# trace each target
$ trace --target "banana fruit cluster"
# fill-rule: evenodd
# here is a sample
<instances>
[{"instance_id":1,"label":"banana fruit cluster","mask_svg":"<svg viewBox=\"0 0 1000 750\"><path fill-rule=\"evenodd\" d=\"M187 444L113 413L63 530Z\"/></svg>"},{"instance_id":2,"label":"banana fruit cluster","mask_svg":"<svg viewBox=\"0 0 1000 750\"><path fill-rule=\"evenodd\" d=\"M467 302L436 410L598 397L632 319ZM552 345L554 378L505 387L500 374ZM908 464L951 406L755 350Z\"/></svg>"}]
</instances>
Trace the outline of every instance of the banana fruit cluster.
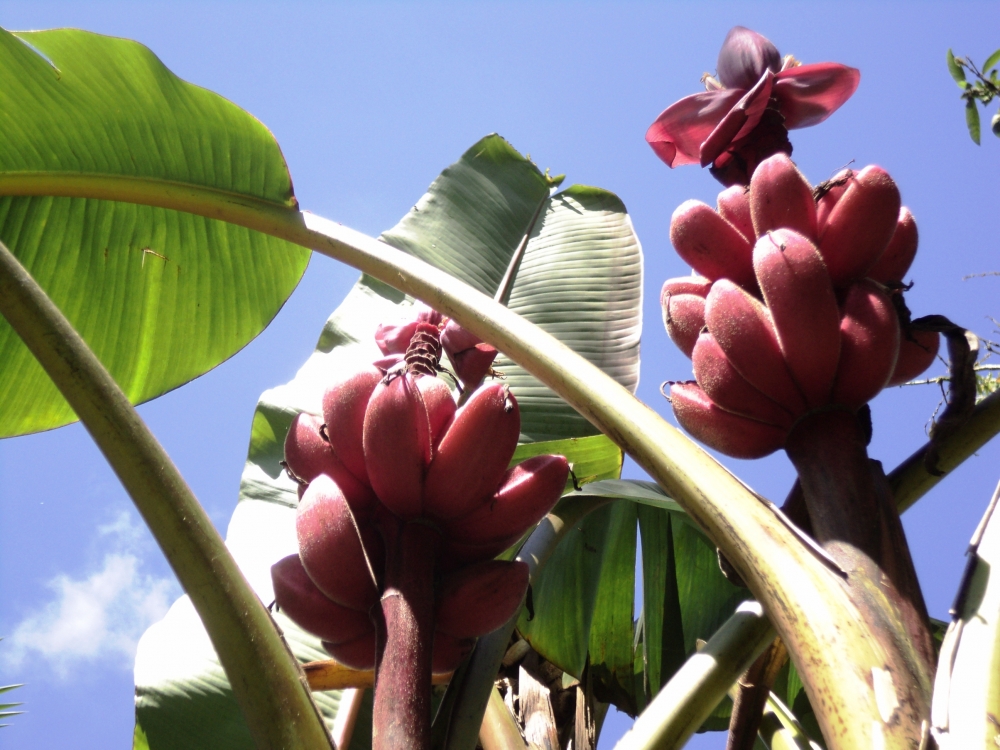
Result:
<instances>
[{"instance_id":1,"label":"banana fruit cluster","mask_svg":"<svg viewBox=\"0 0 1000 750\"><path fill-rule=\"evenodd\" d=\"M423 311L415 321L380 327L375 337L386 358L341 377L325 391L322 416L297 414L284 442L287 471L301 484L296 521L299 553L282 559L271 568L277 606L306 630L318 636L333 658L354 669L371 669L375 665L387 528L403 523L423 524L436 536L432 670L436 673L453 671L477 637L502 626L519 608L529 582L526 564L492 559L515 543L549 511L562 494L570 468L564 456L538 456L509 467L521 431L518 404L505 384L482 384L459 409L445 380L437 376L444 334L453 365L467 388L484 379L496 352L432 311Z\"/></svg>"},{"instance_id":2,"label":"banana fruit cluster","mask_svg":"<svg viewBox=\"0 0 1000 750\"><path fill-rule=\"evenodd\" d=\"M670 235L676 250L698 275L667 280L661 294L664 322L671 340L692 359L695 381L671 384L670 397L677 420L694 437L725 454L740 458L759 458L783 447L790 429L806 413L835 404L857 410L887 386L904 383L927 369L938 352L939 334L911 329L902 299L903 279L916 254L918 238L913 215L901 203L898 188L889 175L878 166L846 170L814 190L785 153L776 154L758 165L748 188L734 185L720 193L716 209L695 200L684 202L673 214Z\"/></svg>"}]
</instances>

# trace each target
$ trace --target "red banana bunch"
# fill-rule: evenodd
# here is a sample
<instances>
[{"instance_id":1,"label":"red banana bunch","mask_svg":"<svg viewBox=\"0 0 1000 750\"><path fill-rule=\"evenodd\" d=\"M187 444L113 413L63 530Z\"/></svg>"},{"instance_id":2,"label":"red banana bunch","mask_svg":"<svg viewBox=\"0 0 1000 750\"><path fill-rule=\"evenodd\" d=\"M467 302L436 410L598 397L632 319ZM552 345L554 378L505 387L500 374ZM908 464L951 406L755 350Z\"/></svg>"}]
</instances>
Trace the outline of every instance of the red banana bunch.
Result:
<instances>
[{"instance_id":1,"label":"red banana bunch","mask_svg":"<svg viewBox=\"0 0 1000 750\"><path fill-rule=\"evenodd\" d=\"M733 186L719 194L717 210L697 201L686 201L673 213L670 235L676 250L698 275L668 280L661 294L664 322L671 340L692 359L695 381L671 385L671 400L679 423L696 438L728 455L743 458L761 457L783 447L791 426L806 413L832 404L858 409L885 387L905 382L927 369L938 351L938 335L910 330L902 301L903 279L915 256L918 237L912 214L901 205L898 187L881 167L869 166L856 173L848 169L814 190L785 153L764 160L753 174L748 188Z\"/></svg>"},{"instance_id":2,"label":"red banana bunch","mask_svg":"<svg viewBox=\"0 0 1000 750\"><path fill-rule=\"evenodd\" d=\"M331 384L323 397L323 418L303 413L295 417L285 440L285 462L288 472L301 483L296 524L300 552L279 561L272 569L276 604L299 625L322 639L327 650L339 661L358 670L374 667L387 546L401 524L418 524L427 529L437 550L434 601L433 672L454 670L477 637L498 628L519 609L529 580L525 563L492 560L518 540L550 510L562 493L570 469L563 456L538 456L508 468L521 431L518 404L506 385L493 383L478 388L461 408L457 407L447 383L436 375L444 330L463 352L481 346L457 325L450 328L432 310L402 325L378 327L377 340L383 353L397 356L343 375ZM480 381L489 369L475 363Z\"/></svg>"}]
</instances>

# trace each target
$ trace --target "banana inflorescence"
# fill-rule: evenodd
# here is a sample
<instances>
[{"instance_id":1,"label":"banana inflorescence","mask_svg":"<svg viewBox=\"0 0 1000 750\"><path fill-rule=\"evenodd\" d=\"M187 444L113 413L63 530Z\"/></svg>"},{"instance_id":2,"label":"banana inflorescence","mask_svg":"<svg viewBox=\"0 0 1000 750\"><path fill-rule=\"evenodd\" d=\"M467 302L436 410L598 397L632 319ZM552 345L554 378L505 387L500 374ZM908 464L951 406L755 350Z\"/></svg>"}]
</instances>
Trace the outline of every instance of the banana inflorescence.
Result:
<instances>
[{"instance_id":1,"label":"banana inflorescence","mask_svg":"<svg viewBox=\"0 0 1000 750\"><path fill-rule=\"evenodd\" d=\"M318 636L334 658L355 669L372 669L376 663L381 619L380 602L386 594L387 551L407 524L430 541L434 552L432 672L453 671L477 637L502 626L520 607L529 581L525 563L492 559L516 542L552 508L564 489L570 467L563 456L539 456L509 467L521 431L518 403L505 384L481 384L497 352L433 311L424 309L413 319L379 327L375 338L385 358L332 382L323 397L323 417L302 413L295 417L284 443L287 471L301 484L296 524L300 552L272 566L276 604L304 629ZM446 351L458 378L471 395L459 409L445 380L438 375L441 352Z\"/></svg>"}]
</instances>

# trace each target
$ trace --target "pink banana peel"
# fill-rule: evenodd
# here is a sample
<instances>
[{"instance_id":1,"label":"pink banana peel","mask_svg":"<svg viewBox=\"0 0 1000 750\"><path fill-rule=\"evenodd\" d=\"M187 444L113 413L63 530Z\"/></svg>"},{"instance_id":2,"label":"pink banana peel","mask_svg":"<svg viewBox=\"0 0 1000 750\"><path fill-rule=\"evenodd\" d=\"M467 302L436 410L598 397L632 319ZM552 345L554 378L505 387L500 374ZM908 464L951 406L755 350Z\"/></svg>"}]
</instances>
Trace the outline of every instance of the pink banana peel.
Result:
<instances>
[{"instance_id":1,"label":"pink banana peel","mask_svg":"<svg viewBox=\"0 0 1000 750\"><path fill-rule=\"evenodd\" d=\"M477 637L493 631L507 621L520 607L528 586L528 565L522 562L490 560L462 568L444 579L438 592L435 619L438 630L460 639Z\"/></svg>"},{"instance_id":2,"label":"pink banana peel","mask_svg":"<svg viewBox=\"0 0 1000 750\"><path fill-rule=\"evenodd\" d=\"M428 516L445 520L464 516L473 511L495 491L505 472L516 447L520 432L520 417L516 401L511 396L507 386L499 384L481 387L456 414L453 422L443 437L428 469L424 486L424 510Z\"/></svg>"},{"instance_id":3,"label":"pink banana peel","mask_svg":"<svg viewBox=\"0 0 1000 750\"><path fill-rule=\"evenodd\" d=\"M287 434L284 447L285 461L288 470L298 482L309 483L321 474L325 474L334 480L343 493L356 517L363 519L371 517L376 499L371 489L346 468L333 452L329 442L323 438L323 421L319 418L305 413L301 413L294 418Z\"/></svg>"},{"instance_id":4,"label":"pink banana peel","mask_svg":"<svg viewBox=\"0 0 1000 750\"><path fill-rule=\"evenodd\" d=\"M414 377L403 371L389 374L375 389L367 406L364 421L363 447L367 471L374 491L383 505L400 518L415 518L422 514L422 491L424 476L432 457L431 419Z\"/></svg>"},{"instance_id":5,"label":"pink banana peel","mask_svg":"<svg viewBox=\"0 0 1000 750\"><path fill-rule=\"evenodd\" d=\"M339 605L321 592L312 581L302 564L298 553L284 558L273 566L271 572L276 605L288 616L307 631L334 645L349 643L375 631L374 625L367 611L362 611Z\"/></svg>"},{"instance_id":6,"label":"pink banana peel","mask_svg":"<svg viewBox=\"0 0 1000 750\"><path fill-rule=\"evenodd\" d=\"M899 216L893 235L886 248L876 263L868 272L868 277L883 284L896 283L901 283L916 255L918 244L918 235L916 223L909 209L904 206L900 209Z\"/></svg>"},{"instance_id":7,"label":"pink banana peel","mask_svg":"<svg viewBox=\"0 0 1000 750\"><path fill-rule=\"evenodd\" d=\"M695 377L699 386L714 403L726 411L777 427L787 429L791 427L793 420L792 414L748 383L735 369L710 333L704 331L699 337L692 354L692 360Z\"/></svg>"},{"instance_id":8,"label":"pink banana peel","mask_svg":"<svg viewBox=\"0 0 1000 750\"><path fill-rule=\"evenodd\" d=\"M863 280L850 286L844 304L844 315L841 321L841 355L831 401L857 409L876 396L887 384L894 371L899 351L900 329L898 317L889 297L880 285L870 280Z\"/></svg>"},{"instance_id":9,"label":"pink banana peel","mask_svg":"<svg viewBox=\"0 0 1000 750\"><path fill-rule=\"evenodd\" d=\"M783 357L809 406L815 408L828 403L838 360L840 347L839 312L837 301L826 266L812 242L791 229L778 229L761 236L754 249L754 269L772 320Z\"/></svg>"},{"instance_id":10,"label":"pink banana peel","mask_svg":"<svg viewBox=\"0 0 1000 750\"><path fill-rule=\"evenodd\" d=\"M891 177L879 167L873 165L865 168L850 178L845 191L827 217L819 238L819 251L827 265L833 285L838 288L849 285L853 281L863 277L876 263L888 245L895 230L901 206L899 191Z\"/></svg>"},{"instance_id":11,"label":"pink banana peel","mask_svg":"<svg viewBox=\"0 0 1000 750\"><path fill-rule=\"evenodd\" d=\"M792 230L813 241L817 236L816 206L811 186L786 154L778 153L762 162L752 176L749 191L749 205L755 237L760 237L770 231L784 229Z\"/></svg>"},{"instance_id":12,"label":"pink banana peel","mask_svg":"<svg viewBox=\"0 0 1000 750\"><path fill-rule=\"evenodd\" d=\"M690 357L698 336L705 325L705 299L711 287L711 282L703 277L692 277L669 279L663 285L660 299L664 325L669 336L678 348Z\"/></svg>"},{"instance_id":13,"label":"pink banana peel","mask_svg":"<svg viewBox=\"0 0 1000 750\"><path fill-rule=\"evenodd\" d=\"M538 456L529 459L508 470L501 481L499 488L475 510L464 517L447 523L445 528L449 537L466 545L490 545L517 537L544 517L552 507L548 499L561 493L567 480L570 467L563 456Z\"/></svg>"},{"instance_id":14,"label":"pink banana peel","mask_svg":"<svg viewBox=\"0 0 1000 750\"><path fill-rule=\"evenodd\" d=\"M940 334L932 331L923 331L907 330L902 333L900 340L899 353L894 371L886 386L888 387L901 385L914 379L929 368L937 356L940 345Z\"/></svg>"},{"instance_id":15,"label":"pink banana peel","mask_svg":"<svg viewBox=\"0 0 1000 750\"><path fill-rule=\"evenodd\" d=\"M377 368L372 366L342 375L327 390L323 399L323 416L330 445L338 459L364 484L370 485L364 455L362 440L365 413L369 399L384 375Z\"/></svg>"},{"instance_id":16,"label":"pink banana peel","mask_svg":"<svg viewBox=\"0 0 1000 750\"><path fill-rule=\"evenodd\" d=\"M738 286L724 279L713 285L706 302L706 325L733 366L752 386L796 416L802 414L807 408L806 400L794 379L784 358L770 313L762 303Z\"/></svg>"},{"instance_id":17,"label":"pink banana peel","mask_svg":"<svg viewBox=\"0 0 1000 750\"><path fill-rule=\"evenodd\" d=\"M368 611L378 598L378 589L368 566L365 547L372 547L378 544L377 536L366 534L367 538L362 542L362 534L339 487L327 475L320 475L309 485L299 505L296 516L296 530L302 564L310 578L326 597L343 606L360 611Z\"/></svg>"},{"instance_id":18,"label":"pink banana peel","mask_svg":"<svg viewBox=\"0 0 1000 750\"><path fill-rule=\"evenodd\" d=\"M670 239L681 258L699 274L713 281L727 277L743 287L754 284L752 264L752 245L737 228L728 222L709 206L698 201L689 200L676 209L671 219Z\"/></svg>"},{"instance_id":19,"label":"pink banana peel","mask_svg":"<svg viewBox=\"0 0 1000 750\"><path fill-rule=\"evenodd\" d=\"M747 187L742 185L733 185L720 192L717 199L717 210L719 215L739 230L749 243L755 243L756 235L752 219Z\"/></svg>"},{"instance_id":20,"label":"pink banana peel","mask_svg":"<svg viewBox=\"0 0 1000 750\"><path fill-rule=\"evenodd\" d=\"M675 416L683 428L697 439L727 455L737 458L747 459L764 457L783 447L787 434L787 430L728 412L717 405L694 383L676 383L671 386L670 396Z\"/></svg>"}]
</instances>

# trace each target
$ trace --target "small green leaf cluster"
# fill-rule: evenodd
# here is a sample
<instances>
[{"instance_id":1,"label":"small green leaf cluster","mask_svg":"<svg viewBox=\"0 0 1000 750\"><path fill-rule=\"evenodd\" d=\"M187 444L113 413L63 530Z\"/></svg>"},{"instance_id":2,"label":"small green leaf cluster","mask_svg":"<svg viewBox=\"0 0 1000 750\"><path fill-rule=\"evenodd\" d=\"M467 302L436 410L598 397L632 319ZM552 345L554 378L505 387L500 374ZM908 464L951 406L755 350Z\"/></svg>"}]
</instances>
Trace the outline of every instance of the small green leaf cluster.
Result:
<instances>
[{"instance_id":1,"label":"small green leaf cluster","mask_svg":"<svg viewBox=\"0 0 1000 750\"><path fill-rule=\"evenodd\" d=\"M969 58L955 57L950 48L947 55L947 64L950 73L963 92L961 96L965 101L966 121L970 136L976 144L980 145L980 116L975 102L979 101L986 107L995 97L1000 96L1000 83L996 66L1000 61L1000 48L991 54L984 64L981 72ZM991 119L991 129L995 136L1000 137L1000 110ZM966 76L966 68L970 71L976 79L970 82Z\"/></svg>"},{"instance_id":2,"label":"small green leaf cluster","mask_svg":"<svg viewBox=\"0 0 1000 750\"><path fill-rule=\"evenodd\" d=\"M1000 374L993 372L983 375L977 375L977 403L991 394L1000 391Z\"/></svg>"}]
</instances>

